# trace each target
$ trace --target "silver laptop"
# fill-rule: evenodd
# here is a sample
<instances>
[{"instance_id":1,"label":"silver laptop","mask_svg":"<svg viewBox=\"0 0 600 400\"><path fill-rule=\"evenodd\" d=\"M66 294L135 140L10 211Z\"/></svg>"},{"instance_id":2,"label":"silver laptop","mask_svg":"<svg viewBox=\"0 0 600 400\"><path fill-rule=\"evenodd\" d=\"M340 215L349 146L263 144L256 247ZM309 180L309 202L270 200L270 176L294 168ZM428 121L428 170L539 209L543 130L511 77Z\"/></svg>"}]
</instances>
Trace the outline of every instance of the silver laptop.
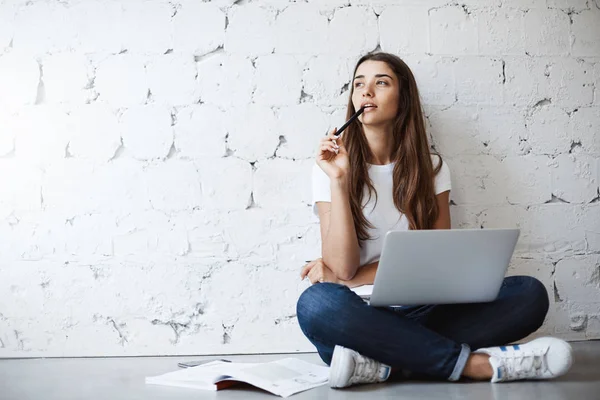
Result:
<instances>
[{"instance_id":1,"label":"silver laptop","mask_svg":"<svg viewBox=\"0 0 600 400\"><path fill-rule=\"evenodd\" d=\"M492 301L497 297L519 236L519 229L451 229L442 230L390 231L386 234L370 300L371 306L387 306L487 302Z\"/></svg>"}]
</instances>

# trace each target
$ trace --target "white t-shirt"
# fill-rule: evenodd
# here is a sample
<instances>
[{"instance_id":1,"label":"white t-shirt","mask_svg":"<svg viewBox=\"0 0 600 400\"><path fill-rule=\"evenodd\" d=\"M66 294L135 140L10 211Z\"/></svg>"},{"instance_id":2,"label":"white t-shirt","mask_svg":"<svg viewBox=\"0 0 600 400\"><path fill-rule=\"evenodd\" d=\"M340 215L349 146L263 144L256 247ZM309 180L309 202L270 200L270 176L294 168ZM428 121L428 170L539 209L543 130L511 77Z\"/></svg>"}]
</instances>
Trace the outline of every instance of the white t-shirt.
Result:
<instances>
[{"instance_id":1,"label":"white t-shirt","mask_svg":"<svg viewBox=\"0 0 600 400\"><path fill-rule=\"evenodd\" d=\"M368 190L365 186L365 195L362 200L366 202L363 211L366 218L376 229L367 228L368 234L373 239L364 241L360 250L360 265L363 266L379 260L385 235L389 230L402 231L408 230L408 221L405 215L396 208L393 201L393 173L394 163L383 165L369 165L368 172L377 193L377 202L375 206L375 193L369 201ZM330 180L326 173L315 163L312 173L312 187L313 211L318 217L317 202L331 202ZM442 167L435 178L435 195L451 189L451 180L450 171L446 162L443 162ZM431 155L434 168L436 168L440 159L435 155Z\"/></svg>"}]
</instances>

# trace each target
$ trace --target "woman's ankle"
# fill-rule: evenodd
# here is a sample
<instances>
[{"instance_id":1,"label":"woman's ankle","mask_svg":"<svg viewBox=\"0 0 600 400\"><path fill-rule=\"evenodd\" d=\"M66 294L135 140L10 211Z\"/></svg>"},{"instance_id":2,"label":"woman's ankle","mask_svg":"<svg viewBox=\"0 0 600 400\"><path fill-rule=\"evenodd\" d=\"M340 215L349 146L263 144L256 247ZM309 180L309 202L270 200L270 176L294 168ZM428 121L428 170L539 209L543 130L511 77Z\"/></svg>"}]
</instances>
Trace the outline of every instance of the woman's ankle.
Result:
<instances>
[{"instance_id":1,"label":"woman's ankle","mask_svg":"<svg viewBox=\"0 0 600 400\"><path fill-rule=\"evenodd\" d=\"M485 354L471 354L467 362L463 371L462 375L469 378L479 380L490 380L493 375L493 371L491 365L489 361L489 355Z\"/></svg>"}]
</instances>

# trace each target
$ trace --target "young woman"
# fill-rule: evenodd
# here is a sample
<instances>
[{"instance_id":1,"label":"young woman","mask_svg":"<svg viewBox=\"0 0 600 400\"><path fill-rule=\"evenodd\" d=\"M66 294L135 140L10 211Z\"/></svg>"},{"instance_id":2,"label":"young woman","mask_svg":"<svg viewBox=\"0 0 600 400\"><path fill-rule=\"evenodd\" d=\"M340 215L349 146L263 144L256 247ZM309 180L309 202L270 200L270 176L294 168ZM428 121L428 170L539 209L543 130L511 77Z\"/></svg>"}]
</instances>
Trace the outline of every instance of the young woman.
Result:
<instances>
[{"instance_id":1,"label":"young woman","mask_svg":"<svg viewBox=\"0 0 600 400\"><path fill-rule=\"evenodd\" d=\"M566 373L572 364L572 349L566 341L550 337L540 338L525 344L506 346L536 331L543 323L549 307L548 294L542 283L533 277L517 276L505 278L497 300L487 303L378 308L369 305L349 288L373 283L385 233L390 230L427 229L450 229L449 194L451 187L449 168L436 153L431 155L416 81L408 66L397 56L385 53L373 53L362 56L355 68L347 113L348 118L362 107L368 107L361 116L350 125L342 137L336 139L334 130L321 140L313 173L313 203L320 220L322 243L322 257L304 266L300 277L308 277L313 285L302 294L297 305L297 316L302 331L316 347L322 360L330 366L330 387L345 387L355 384L386 381L392 372L457 381L462 377L497 382L524 379L550 379Z\"/></svg>"}]
</instances>

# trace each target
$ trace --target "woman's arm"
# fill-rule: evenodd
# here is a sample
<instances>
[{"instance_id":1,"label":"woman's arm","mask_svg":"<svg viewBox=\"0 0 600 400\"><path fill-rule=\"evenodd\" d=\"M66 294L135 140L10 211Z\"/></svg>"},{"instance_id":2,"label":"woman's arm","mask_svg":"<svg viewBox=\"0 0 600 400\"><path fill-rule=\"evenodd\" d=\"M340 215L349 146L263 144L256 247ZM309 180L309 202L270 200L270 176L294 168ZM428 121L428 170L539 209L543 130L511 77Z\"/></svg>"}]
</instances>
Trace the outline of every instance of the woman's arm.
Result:
<instances>
[{"instance_id":1,"label":"woman's arm","mask_svg":"<svg viewBox=\"0 0 600 400\"><path fill-rule=\"evenodd\" d=\"M379 262L378 261L366 265L358 269L358 270L353 278L349 280L340 280L338 283L342 284L351 288L364 285L369 285L374 283L375 276L378 266Z\"/></svg>"},{"instance_id":2,"label":"woman's arm","mask_svg":"<svg viewBox=\"0 0 600 400\"><path fill-rule=\"evenodd\" d=\"M437 220L434 224L433 229L451 229L451 222L449 204L449 198L450 190L437 194L436 196L439 212Z\"/></svg>"},{"instance_id":3,"label":"woman's arm","mask_svg":"<svg viewBox=\"0 0 600 400\"><path fill-rule=\"evenodd\" d=\"M346 280L352 279L358 270L360 259L360 251L351 211L347 177L331 178L331 203L325 202L318 202L317 207L319 214L322 243L322 258L324 262L339 279Z\"/></svg>"}]
</instances>

